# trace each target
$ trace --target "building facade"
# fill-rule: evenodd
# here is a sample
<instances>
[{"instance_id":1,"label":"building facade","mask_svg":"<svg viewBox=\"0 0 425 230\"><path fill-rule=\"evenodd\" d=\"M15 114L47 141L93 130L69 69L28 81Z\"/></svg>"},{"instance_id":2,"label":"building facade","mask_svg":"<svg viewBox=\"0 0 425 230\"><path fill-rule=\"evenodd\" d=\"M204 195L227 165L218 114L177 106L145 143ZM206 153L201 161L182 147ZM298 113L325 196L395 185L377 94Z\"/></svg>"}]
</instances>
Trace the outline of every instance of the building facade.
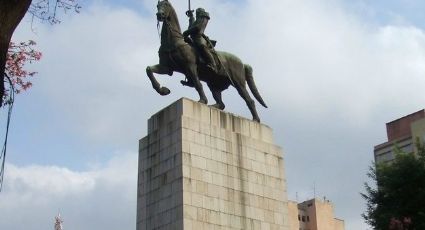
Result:
<instances>
[{"instance_id":1,"label":"building facade","mask_svg":"<svg viewBox=\"0 0 425 230\"><path fill-rule=\"evenodd\" d=\"M333 205L330 201L325 199L321 200L317 199L313 199L298 203L293 201L289 201L288 203L290 230L344 230L345 228L344 221L340 219L334 218L334 210Z\"/></svg>"},{"instance_id":2,"label":"building facade","mask_svg":"<svg viewBox=\"0 0 425 230\"><path fill-rule=\"evenodd\" d=\"M418 139L421 144L425 139L425 111L424 109L408 115L390 122L386 124L387 134L387 142L378 145L374 147L374 155L376 163L385 163L390 162L395 159L395 154L394 150L396 146L404 152L409 153L416 153L416 142Z\"/></svg>"}]
</instances>

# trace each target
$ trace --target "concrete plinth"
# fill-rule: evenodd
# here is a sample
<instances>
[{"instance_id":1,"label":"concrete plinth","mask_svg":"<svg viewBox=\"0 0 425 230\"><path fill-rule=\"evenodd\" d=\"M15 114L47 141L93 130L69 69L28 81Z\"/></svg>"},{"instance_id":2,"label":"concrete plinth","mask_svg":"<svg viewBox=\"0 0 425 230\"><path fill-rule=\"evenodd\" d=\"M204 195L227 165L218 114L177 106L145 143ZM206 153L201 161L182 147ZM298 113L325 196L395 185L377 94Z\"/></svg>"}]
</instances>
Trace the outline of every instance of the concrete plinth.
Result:
<instances>
[{"instance_id":1,"label":"concrete plinth","mask_svg":"<svg viewBox=\"0 0 425 230\"><path fill-rule=\"evenodd\" d=\"M139 162L137 218L137 230L165 229L176 230L191 230L210 229L231 230L236 229L289 230L288 208L282 149L273 144L272 130L268 127L248 119L236 116L187 99L181 99L151 117L148 122L148 135L139 141Z\"/></svg>"}]
</instances>

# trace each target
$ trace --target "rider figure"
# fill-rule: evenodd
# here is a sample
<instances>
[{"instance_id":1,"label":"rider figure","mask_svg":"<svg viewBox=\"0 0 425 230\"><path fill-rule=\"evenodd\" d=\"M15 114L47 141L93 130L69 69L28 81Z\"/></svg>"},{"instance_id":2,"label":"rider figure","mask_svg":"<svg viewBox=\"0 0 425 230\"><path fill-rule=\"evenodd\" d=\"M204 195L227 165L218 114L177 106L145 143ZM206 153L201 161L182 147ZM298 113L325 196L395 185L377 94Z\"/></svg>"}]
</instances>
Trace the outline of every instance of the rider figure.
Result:
<instances>
[{"instance_id":1,"label":"rider figure","mask_svg":"<svg viewBox=\"0 0 425 230\"><path fill-rule=\"evenodd\" d=\"M193 14L193 10L189 10L185 13L189 18L189 28L182 34L186 39L190 35L191 38L201 55L206 62L206 66L212 71L217 72L217 67L213 55L210 50L209 45L210 41L207 41L204 34L205 29L210 18L208 13L202 8L198 8L196 11L196 20L194 20Z\"/></svg>"}]
</instances>

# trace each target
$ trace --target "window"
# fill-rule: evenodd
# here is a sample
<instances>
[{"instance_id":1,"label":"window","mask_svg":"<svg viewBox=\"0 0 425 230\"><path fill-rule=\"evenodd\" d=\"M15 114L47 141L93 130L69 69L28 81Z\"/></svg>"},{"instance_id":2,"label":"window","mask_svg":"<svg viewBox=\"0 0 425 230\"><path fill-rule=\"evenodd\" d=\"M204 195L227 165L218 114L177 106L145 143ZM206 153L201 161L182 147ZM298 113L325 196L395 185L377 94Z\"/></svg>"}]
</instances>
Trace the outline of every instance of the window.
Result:
<instances>
[{"instance_id":1,"label":"window","mask_svg":"<svg viewBox=\"0 0 425 230\"><path fill-rule=\"evenodd\" d=\"M298 217L298 221L302 220L301 219L299 214Z\"/></svg>"},{"instance_id":2,"label":"window","mask_svg":"<svg viewBox=\"0 0 425 230\"><path fill-rule=\"evenodd\" d=\"M309 216L307 216L307 222L309 222Z\"/></svg>"},{"instance_id":3,"label":"window","mask_svg":"<svg viewBox=\"0 0 425 230\"><path fill-rule=\"evenodd\" d=\"M302 222L305 222L305 216L302 216Z\"/></svg>"}]
</instances>

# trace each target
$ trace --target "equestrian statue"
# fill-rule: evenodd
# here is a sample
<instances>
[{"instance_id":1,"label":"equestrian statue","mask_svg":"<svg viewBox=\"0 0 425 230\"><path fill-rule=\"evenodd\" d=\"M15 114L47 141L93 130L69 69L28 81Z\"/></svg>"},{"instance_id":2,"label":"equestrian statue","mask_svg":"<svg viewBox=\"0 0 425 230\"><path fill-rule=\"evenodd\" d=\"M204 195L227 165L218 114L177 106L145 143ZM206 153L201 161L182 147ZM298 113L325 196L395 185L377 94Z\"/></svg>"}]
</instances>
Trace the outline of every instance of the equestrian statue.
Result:
<instances>
[{"instance_id":1,"label":"equestrian statue","mask_svg":"<svg viewBox=\"0 0 425 230\"><path fill-rule=\"evenodd\" d=\"M156 15L158 22L162 22L161 36L161 45L159 49L159 64L147 67L146 71L154 89L161 95L168 95L171 91L166 87L162 87L154 77L154 73L159 74L167 74L171 76L175 71L186 75L186 80L181 81L182 85L195 88L200 96L199 102L207 105L208 101L200 81L206 82L216 102L213 107L223 110L225 106L222 100L222 92L231 85L236 89L239 94L245 101L252 115L254 121L261 122L256 110L255 103L251 98L246 88L247 83L253 95L262 106L267 107L257 89L253 78L251 65L245 64L237 57L230 53L219 51L215 51L214 47L216 42L208 38L204 33L205 29L210 18L209 14L203 9L199 7L196 11L196 21L193 15L193 11L189 9L186 14L189 18L189 28L182 33L176 12L168 0L162 0L158 2Z\"/></svg>"}]
</instances>

